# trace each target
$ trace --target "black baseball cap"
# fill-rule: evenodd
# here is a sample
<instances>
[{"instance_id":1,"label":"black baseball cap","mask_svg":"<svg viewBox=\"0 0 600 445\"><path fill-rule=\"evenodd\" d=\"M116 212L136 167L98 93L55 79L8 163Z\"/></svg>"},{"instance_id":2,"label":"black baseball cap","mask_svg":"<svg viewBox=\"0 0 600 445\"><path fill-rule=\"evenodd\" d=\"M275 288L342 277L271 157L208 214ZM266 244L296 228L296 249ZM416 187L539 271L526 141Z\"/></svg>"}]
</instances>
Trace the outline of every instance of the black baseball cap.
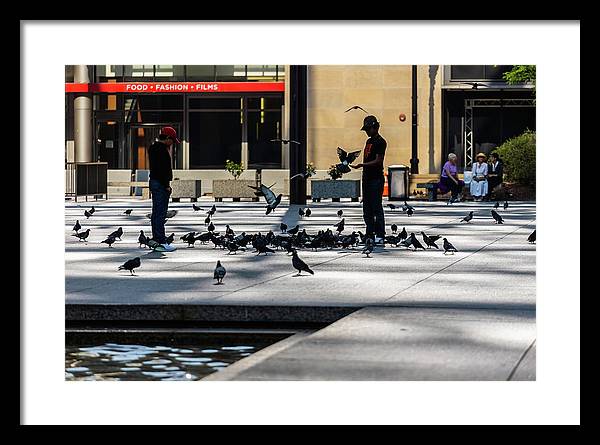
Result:
<instances>
[{"instance_id":1,"label":"black baseball cap","mask_svg":"<svg viewBox=\"0 0 600 445\"><path fill-rule=\"evenodd\" d=\"M375 116L369 115L364 118L363 125L361 129L361 131L366 130L366 129L377 125L378 123L377 119Z\"/></svg>"}]
</instances>

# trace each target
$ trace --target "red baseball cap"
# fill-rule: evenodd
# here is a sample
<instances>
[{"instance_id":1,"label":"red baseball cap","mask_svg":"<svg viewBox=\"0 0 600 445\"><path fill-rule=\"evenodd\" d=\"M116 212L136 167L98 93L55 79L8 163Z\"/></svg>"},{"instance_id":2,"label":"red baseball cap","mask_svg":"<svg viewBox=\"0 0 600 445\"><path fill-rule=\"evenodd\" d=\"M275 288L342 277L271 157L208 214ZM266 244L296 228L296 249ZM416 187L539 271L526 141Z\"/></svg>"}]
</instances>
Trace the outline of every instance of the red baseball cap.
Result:
<instances>
[{"instance_id":1,"label":"red baseball cap","mask_svg":"<svg viewBox=\"0 0 600 445\"><path fill-rule=\"evenodd\" d=\"M175 129L173 127L167 126L162 128L160 134L170 137L172 139L177 143L181 143L181 141L177 138L177 134Z\"/></svg>"}]
</instances>

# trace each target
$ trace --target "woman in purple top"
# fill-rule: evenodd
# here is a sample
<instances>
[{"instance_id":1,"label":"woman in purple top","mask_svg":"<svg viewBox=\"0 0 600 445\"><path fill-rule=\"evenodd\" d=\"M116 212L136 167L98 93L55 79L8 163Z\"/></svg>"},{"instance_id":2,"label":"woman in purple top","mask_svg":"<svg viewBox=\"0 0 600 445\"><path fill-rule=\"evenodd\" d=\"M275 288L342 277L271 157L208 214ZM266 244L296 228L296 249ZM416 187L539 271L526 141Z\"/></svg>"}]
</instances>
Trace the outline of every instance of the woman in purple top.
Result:
<instances>
[{"instance_id":1,"label":"woman in purple top","mask_svg":"<svg viewBox=\"0 0 600 445\"><path fill-rule=\"evenodd\" d=\"M448 160L443 166L440 180L438 184L438 187L442 193L446 193L451 190L451 197L449 203L452 203L458 201L458 196L464 186L464 182L458 178L457 168L456 164L457 158L456 154L450 153L448 156Z\"/></svg>"}]
</instances>

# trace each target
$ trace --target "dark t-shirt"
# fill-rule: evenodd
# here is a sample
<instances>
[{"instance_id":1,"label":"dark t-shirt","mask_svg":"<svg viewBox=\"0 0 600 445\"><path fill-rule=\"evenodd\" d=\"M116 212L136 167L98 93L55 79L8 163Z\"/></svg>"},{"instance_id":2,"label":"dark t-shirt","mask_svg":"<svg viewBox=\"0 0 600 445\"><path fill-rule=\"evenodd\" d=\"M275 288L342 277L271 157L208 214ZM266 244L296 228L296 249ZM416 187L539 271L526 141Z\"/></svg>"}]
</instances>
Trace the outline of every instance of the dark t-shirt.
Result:
<instances>
[{"instance_id":1,"label":"dark t-shirt","mask_svg":"<svg viewBox=\"0 0 600 445\"><path fill-rule=\"evenodd\" d=\"M387 143L383 137L379 134L368 139L365 146L363 159L363 163L375 160L377 154L385 155ZM363 171L362 175L363 179L374 179L383 178L383 164L376 166L363 166Z\"/></svg>"},{"instance_id":2,"label":"dark t-shirt","mask_svg":"<svg viewBox=\"0 0 600 445\"><path fill-rule=\"evenodd\" d=\"M149 147L148 151L149 155L150 171L149 177L158 181L167 188L172 178L171 158L168 151L168 147L163 143L156 141Z\"/></svg>"}]
</instances>

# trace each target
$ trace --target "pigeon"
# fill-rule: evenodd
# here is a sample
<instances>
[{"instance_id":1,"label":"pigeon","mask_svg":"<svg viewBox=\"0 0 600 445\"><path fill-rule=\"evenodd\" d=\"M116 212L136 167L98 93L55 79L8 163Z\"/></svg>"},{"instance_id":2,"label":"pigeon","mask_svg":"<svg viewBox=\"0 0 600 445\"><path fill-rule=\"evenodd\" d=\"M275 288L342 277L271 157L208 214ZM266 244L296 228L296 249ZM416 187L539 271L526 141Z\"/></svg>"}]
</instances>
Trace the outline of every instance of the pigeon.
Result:
<instances>
[{"instance_id":1,"label":"pigeon","mask_svg":"<svg viewBox=\"0 0 600 445\"><path fill-rule=\"evenodd\" d=\"M404 211L410 210L409 209L414 211L414 207L413 207L407 203L406 199L404 202L404 206L403 204L402 209Z\"/></svg>"},{"instance_id":2,"label":"pigeon","mask_svg":"<svg viewBox=\"0 0 600 445\"><path fill-rule=\"evenodd\" d=\"M349 165L353 163L361 153L361 150L356 151L348 153L340 147L337 147L337 153L338 157L341 162L335 166L342 173L347 173L351 171Z\"/></svg>"},{"instance_id":3,"label":"pigeon","mask_svg":"<svg viewBox=\"0 0 600 445\"><path fill-rule=\"evenodd\" d=\"M251 188L261 193L264 197L267 203L266 211L265 215L269 214L281 203L282 194L275 196L274 192L270 188L265 186L266 185L261 184L260 187L256 187L248 185Z\"/></svg>"},{"instance_id":4,"label":"pigeon","mask_svg":"<svg viewBox=\"0 0 600 445\"><path fill-rule=\"evenodd\" d=\"M262 253L266 254L265 255L266 257L267 253L274 253L276 252L272 249L271 249L265 245L261 245L257 246L257 248L258 253L256 254L259 255Z\"/></svg>"},{"instance_id":5,"label":"pigeon","mask_svg":"<svg viewBox=\"0 0 600 445\"><path fill-rule=\"evenodd\" d=\"M374 241L373 238L368 237L366 240L364 249L362 250L362 254L366 254L367 257L369 257L370 253L372 253L374 245Z\"/></svg>"},{"instance_id":6,"label":"pigeon","mask_svg":"<svg viewBox=\"0 0 600 445\"><path fill-rule=\"evenodd\" d=\"M445 254L448 252L453 252L451 253L457 252L457 249L446 239L448 238L443 238L443 242L444 254Z\"/></svg>"},{"instance_id":7,"label":"pigeon","mask_svg":"<svg viewBox=\"0 0 600 445\"><path fill-rule=\"evenodd\" d=\"M294 228L287 230L287 233L293 235L298 233L299 229L299 225L296 225Z\"/></svg>"},{"instance_id":8,"label":"pigeon","mask_svg":"<svg viewBox=\"0 0 600 445\"><path fill-rule=\"evenodd\" d=\"M148 239L145 235L143 230L140 230L140 234L138 238L139 247L141 248L142 246L147 244Z\"/></svg>"},{"instance_id":9,"label":"pigeon","mask_svg":"<svg viewBox=\"0 0 600 445\"><path fill-rule=\"evenodd\" d=\"M173 242L175 234L174 233L170 233L172 234L168 236L165 241L165 244L169 245Z\"/></svg>"},{"instance_id":10,"label":"pigeon","mask_svg":"<svg viewBox=\"0 0 600 445\"><path fill-rule=\"evenodd\" d=\"M199 235L194 237L194 241L199 241L204 244L205 243L211 240L211 237L214 236L211 232L204 232Z\"/></svg>"},{"instance_id":11,"label":"pigeon","mask_svg":"<svg viewBox=\"0 0 600 445\"><path fill-rule=\"evenodd\" d=\"M274 142L280 142L285 145L289 144L290 143L298 145L300 145L300 142L294 140L278 139L272 139L269 141Z\"/></svg>"},{"instance_id":12,"label":"pigeon","mask_svg":"<svg viewBox=\"0 0 600 445\"><path fill-rule=\"evenodd\" d=\"M422 231L421 233L423 240L428 247L428 248L435 247L436 249L440 249L439 248L435 243L440 237L439 235L428 236Z\"/></svg>"},{"instance_id":13,"label":"pigeon","mask_svg":"<svg viewBox=\"0 0 600 445\"><path fill-rule=\"evenodd\" d=\"M308 172L303 172L294 175L290 177L290 181L296 178L297 177L301 177L304 179L306 179L312 176L312 173Z\"/></svg>"},{"instance_id":14,"label":"pigeon","mask_svg":"<svg viewBox=\"0 0 600 445\"><path fill-rule=\"evenodd\" d=\"M312 213L311 209L309 208L308 207L305 211L305 215L306 217L310 217Z\"/></svg>"},{"instance_id":15,"label":"pigeon","mask_svg":"<svg viewBox=\"0 0 600 445\"><path fill-rule=\"evenodd\" d=\"M228 255L232 253L233 251L234 255L238 250L245 251L245 248L242 247L235 242L228 242L226 246L228 249L229 250Z\"/></svg>"},{"instance_id":16,"label":"pigeon","mask_svg":"<svg viewBox=\"0 0 600 445\"><path fill-rule=\"evenodd\" d=\"M87 220L91 215L92 217L92 213L90 213L90 212L86 210L85 209L84 214L86 217Z\"/></svg>"},{"instance_id":17,"label":"pigeon","mask_svg":"<svg viewBox=\"0 0 600 445\"><path fill-rule=\"evenodd\" d=\"M413 212L412 208L408 208L406 212L407 216L409 216L409 217L413 215L414 211Z\"/></svg>"},{"instance_id":18,"label":"pigeon","mask_svg":"<svg viewBox=\"0 0 600 445\"><path fill-rule=\"evenodd\" d=\"M314 275L314 273L305 262L298 257L297 250L293 248L292 253L292 264L295 269L298 270L298 274L295 275L297 276L301 275L301 271L305 271L313 275Z\"/></svg>"},{"instance_id":19,"label":"pigeon","mask_svg":"<svg viewBox=\"0 0 600 445\"><path fill-rule=\"evenodd\" d=\"M100 243L103 243L108 244L109 247L112 247L112 245L115 241L116 240L114 236L109 235L105 240Z\"/></svg>"},{"instance_id":20,"label":"pigeon","mask_svg":"<svg viewBox=\"0 0 600 445\"><path fill-rule=\"evenodd\" d=\"M81 229L81 224L80 226L79 220L76 220L76 221L75 225L74 225L72 230L76 232L77 234L80 229Z\"/></svg>"},{"instance_id":21,"label":"pigeon","mask_svg":"<svg viewBox=\"0 0 600 445\"><path fill-rule=\"evenodd\" d=\"M169 219L177 215L178 211L176 210L168 210L166 213L165 218L165 222ZM145 216L149 219L153 218L152 217L152 213L149 213Z\"/></svg>"},{"instance_id":22,"label":"pigeon","mask_svg":"<svg viewBox=\"0 0 600 445\"><path fill-rule=\"evenodd\" d=\"M226 270L222 265L220 261L218 259L216 266L214 270L214 279L217 280L217 285L223 284L223 279L226 274Z\"/></svg>"},{"instance_id":23,"label":"pigeon","mask_svg":"<svg viewBox=\"0 0 600 445\"><path fill-rule=\"evenodd\" d=\"M472 211L470 211L469 214L462 219L461 222L470 222L473 218L474 212Z\"/></svg>"},{"instance_id":24,"label":"pigeon","mask_svg":"<svg viewBox=\"0 0 600 445\"><path fill-rule=\"evenodd\" d=\"M536 241L536 230L534 230L529 236L527 240L528 240L529 243L535 243Z\"/></svg>"},{"instance_id":25,"label":"pigeon","mask_svg":"<svg viewBox=\"0 0 600 445\"><path fill-rule=\"evenodd\" d=\"M305 213L303 209L301 208L299 208L298 211L299 216L302 217L306 214Z\"/></svg>"},{"instance_id":26,"label":"pigeon","mask_svg":"<svg viewBox=\"0 0 600 445\"><path fill-rule=\"evenodd\" d=\"M192 204L193 211L198 211L203 210L202 208L198 206L193 203Z\"/></svg>"},{"instance_id":27,"label":"pigeon","mask_svg":"<svg viewBox=\"0 0 600 445\"><path fill-rule=\"evenodd\" d=\"M140 267L141 265L141 261L139 257L136 257L136 258L126 261L123 265L119 266L118 270L129 270L131 275L135 275L134 270L136 268Z\"/></svg>"},{"instance_id":28,"label":"pigeon","mask_svg":"<svg viewBox=\"0 0 600 445\"><path fill-rule=\"evenodd\" d=\"M406 230L404 226L403 228L400 234L399 233L399 237L402 241L403 240L407 239L408 235Z\"/></svg>"},{"instance_id":29,"label":"pigeon","mask_svg":"<svg viewBox=\"0 0 600 445\"><path fill-rule=\"evenodd\" d=\"M472 89L478 89L479 86L488 86L482 83L476 82L462 82L462 83L471 85L472 87Z\"/></svg>"},{"instance_id":30,"label":"pigeon","mask_svg":"<svg viewBox=\"0 0 600 445\"><path fill-rule=\"evenodd\" d=\"M132 209L128 209L124 211L124 214L129 216L130 214L131 216Z\"/></svg>"},{"instance_id":31,"label":"pigeon","mask_svg":"<svg viewBox=\"0 0 600 445\"><path fill-rule=\"evenodd\" d=\"M194 244L196 240L195 235L196 237L196 232L190 232L185 235L181 236L180 239L188 243L188 247L194 247Z\"/></svg>"},{"instance_id":32,"label":"pigeon","mask_svg":"<svg viewBox=\"0 0 600 445\"><path fill-rule=\"evenodd\" d=\"M214 224L211 221L207 228L208 231L210 232L214 232L215 228Z\"/></svg>"},{"instance_id":33,"label":"pigeon","mask_svg":"<svg viewBox=\"0 0 600 445\"><path fill-rule=\"evenodd\" d=\"M85 242L90 233L90 229L89 228L85 231L80 233L78 233L71 235L79 238L79 241L83 240Z\"/></svg>"},{"instance_id":34,"label":"pigeon","mask_svg":"<svg viewBox=\"0 0 600 445\"><path fill-rule=\"evenodd\" d=\"M503 224L503 219L495 210L491 210L491 214L497 224Z\"/></svg>"},{"instance_id":35,"label":"pigeon","mask_svg":"<svg viewBox=\"0 0 600 445\"><path fill-rule=\"evenodd\" d=\"M503 207L504 211L505 210L509 207L508 201L505 201Z\"/></svg>"},{"instance_id":36,"label":"pigeon","mask_svg":"<svg viewBox=\"0 0 600 445\"><path fill-rule=\"evenodd\" d=\"M286 233L288 227L287 224L283 223L280 223L280 229L282 233Z\"/></svg>"},{"instance_id":37,"label":"pigeon","mask_svg":"<svg viewBox=\"0 0 600 445\"><path fill-rule=\"evenodd\" d=\"M204 221L205 225L208 225L211 221L211 220L210 216L207 216Z\"/></svg>"},{"instance_id":38,"label":"pigeon","mask_svg":"<svg viewBox=\"0 0 600 445\"><path fill-rule=\"evenodd\" d=\"M396 208L397 207L393 204L389 203L388 205L387 203L387 207L391 209L389 210L395 210Z\"/></svg>"},{"instance_id":39,"label":"pigeon","mask_svg":"<svg viewBox=\"0 0 600 445\"><path fill-rule=\"evenodd\" d=\"M341 218L343 214L343 210L341 209L337 211L338 218L339 217Z\"/></svg>"},{"instance_id":40,"label":"pigeon","mask_svg":"<svg viewBox=\"0 0 600 445\"><path fill-rule=\"evenodd\" d=\"M494 205L494 209L498 209L499 207L499 203L497 200Z\"/></svg>"},{"instance_id":41,"label":"pigeon","mask_svg":"<svg viewBox=\"0 0 600 445\"><path fill-rule=\"evenodd\" d=\"M231 229L229 225L227 223L225 232L226 236L235 236L235 232Z\"/></svg>"},{"instance_id":42,"label":"pigeon","mask_svg":"<svg viewBox=\"0 0 600 445\"><path fill-rule=\"evenodd\" d=\"M425 250L424 246L419 242L414 233L411 233L410 238L409 237L411 245L413 246L415 251L419 248Z\"/></svg>"},{"instance_id":43,"label":"pigeon","mask_svg":"<svg viewBox=\"0 0 600 445\"><path fill-rule=\"evenodd\" d=\"M94 214L96 210L94 206L93 205L89 211L90 214Z\"/></svg>"},{"instance_id":44,"label":"pigeon","mask_svg":"<svg viewBox=\"0 0 600 445\"><path fill-rule=\"evenodd\" d=\"M397 232L398 228L396 224L391 224L391 227L392 233L396 234L395 233Z\"/></svg>"},{"instance_id":45,"label":"pigeon","mask_svg":"<svg viewBox=\"0 0 600 445\"><path fill-rule=\"evenodd\" d=\"M335 224L333 226L337 228L337 230L338 234L342 232L344 230L345 222L345 218L342 218L342 220Z\"/></svg>"},{"instance_id":46,"label":"pigeon","mask_svg":"<svg viewBox=\"0 0 600 445\"><path fill-rule=\"evenodd\" d=\"M357 105L356 105L354 106L353 106L346 110L345 112L350 112L348 111L359 109L366 113L367 114L369 113L361 107Z\"/></svg>"},{"instance_id":47,"label":"pigeon","mask_svg":"<svg viewBox=\"0 0 600 445\"><path fill-rule=\"evenodd\" d=\"M119 227L117 230L109 234L108 237L118 238L120 240L123 233L122 227Z\"/></svg>"},{"instance_id":48,"label":"pigeon","mask_svg":"<svg viewBox=\"0 0 600 445\"><path fill-rule=\"evenodd\" d=\"M208 216L210 217L216 213L216 205L213 204L211 208L207 213Z\"/></svg>"}]
</instances>

